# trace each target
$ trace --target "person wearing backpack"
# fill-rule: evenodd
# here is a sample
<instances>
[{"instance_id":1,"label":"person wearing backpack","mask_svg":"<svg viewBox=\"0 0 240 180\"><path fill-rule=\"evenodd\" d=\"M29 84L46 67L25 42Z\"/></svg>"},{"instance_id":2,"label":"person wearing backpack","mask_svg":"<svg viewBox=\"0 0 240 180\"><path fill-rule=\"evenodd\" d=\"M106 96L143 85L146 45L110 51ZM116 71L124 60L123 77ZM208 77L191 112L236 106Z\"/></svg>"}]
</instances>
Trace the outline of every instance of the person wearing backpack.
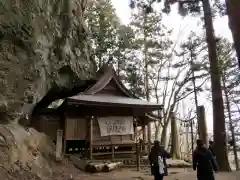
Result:
<instances>
[{"instance_id":1,"label":"person wearing backpack","mask_svg":"<svg viewBox=\"0 0 240 180\"><path fill-rule=\"evenodd\" d=\"M163 180L164 176L167 176L168 174L167 166L166 162L166 158L170 158L171 157L169 153L165 150L163 146L161 146L159 141L155 141L154 144L154 145L151 149L151 151L149 155L149 159L151 167L151 174L154 176L155 180Z\"/></svg>"},{"instance_id":2,"label":"person wearing backpack","mask_svg":"<svg viewBox=\"0 0 240 180\"><path fill-rule=\"evenodd\" d=\"M209 149L205 146L202 140L198 139L197 142L197 146L193 153L193 161L192 159L193 165L193 170L196 171L197 169L197 179L200 180L215 180L214 172L218 172L216 171L218 170L216 162L213 155Z\"/></svg>"}]
</instances>

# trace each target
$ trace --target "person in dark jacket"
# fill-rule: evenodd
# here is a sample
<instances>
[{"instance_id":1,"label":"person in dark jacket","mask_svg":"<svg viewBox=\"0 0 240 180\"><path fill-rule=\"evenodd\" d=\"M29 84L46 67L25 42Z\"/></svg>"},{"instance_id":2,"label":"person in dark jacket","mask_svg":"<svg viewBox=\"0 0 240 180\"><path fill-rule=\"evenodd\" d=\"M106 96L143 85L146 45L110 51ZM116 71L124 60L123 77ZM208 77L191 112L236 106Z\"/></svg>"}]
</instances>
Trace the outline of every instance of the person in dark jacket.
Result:
<instances>
[{"instance_id":1,"label":"person in dark jacket","mask_svg":"<svg viewBox=\"0 0 240 180\"><path fill-rule=\"evenodd\" d=\"M155 141L154 144L154 145L151 149L151 151L149 155L149 159L151 167L151 174L154 176L155 180L163 180L163 177L168 175L167 167L166 158L170 158L171 157L169 153L165 150L163 146L160 145L159 141ZM159 157L162 161L162 164L159 164ZM163 168L163 172L161 174L160 168Z\"/></svg>"},{"instance_id":2,"label":"person in dark jacket","mask_svg":"<svg viewBox=\"0 0 240 180\"><path fill-rule=\"evenodd\" d=\"M214 142L213 141L209 141L209 148L208 148L210 152L211 150L212 155L213 155L216 166L218 167L218 164L216 159L216 155L214 149L213 145L214 147Z\"/></svg>"},{"instance_id":3,"label":"person in dark jacket","mask_svg":"<svg viewBox=\"0 0 240 180\"><path fill-rule=\"evenodd\" d=\"M197 179L200 180L215 180L214 174L214 170L216 173L217 169L218 171L216 163L212 154L210 150L203 144L202 140L197 140L197 146L193 153L193 169L194 171L197 170Z\"/></svg>"},{"instance_id":4,"label":"person in dark jacket","mask_svg":"<svg viewBox=\"0 0 240 180\"><path fill-rule=\"evenodd\" d=\"M213 147L214 143L213 141L209 141L209 148L208 149L210 150L214 157L216 157Z\"/></svg>"}]
</instances>

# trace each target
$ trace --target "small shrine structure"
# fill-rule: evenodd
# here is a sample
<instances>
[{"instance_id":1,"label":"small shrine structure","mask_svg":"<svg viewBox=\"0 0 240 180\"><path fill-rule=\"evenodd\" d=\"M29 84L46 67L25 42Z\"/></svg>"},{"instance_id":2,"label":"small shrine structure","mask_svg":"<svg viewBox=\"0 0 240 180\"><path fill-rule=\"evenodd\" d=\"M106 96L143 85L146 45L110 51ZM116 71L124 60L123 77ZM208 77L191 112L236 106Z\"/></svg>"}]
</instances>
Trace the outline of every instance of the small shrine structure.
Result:
<instances>
[{"instance_id":1,"label":"small shrine structure","mask_svg":"<svg viewBox=\"0 0 240 180\"><path fill-rule=\"evenodd\" d=\"M58 151L61 151L65 153L79 153L81 158L94 159L110 159L123 158L124 155L130 155L136 153L136 141L135 134L137 126L141 126L144 129L149 122L157 119L150 115L152 111L160 110L164 107L159 104L148 102L133 95L123 84L112 67L106 66L97 71L97 78L90 83L83 91L75 93L76 95L64 98L63 103L56 109L49 109L49 108L39 111L38 115L31 121L31 125L39 131L46 133L57 145ZM147 144L147 138L144 132L143 141Z\"/></svg>"}]
</instances>

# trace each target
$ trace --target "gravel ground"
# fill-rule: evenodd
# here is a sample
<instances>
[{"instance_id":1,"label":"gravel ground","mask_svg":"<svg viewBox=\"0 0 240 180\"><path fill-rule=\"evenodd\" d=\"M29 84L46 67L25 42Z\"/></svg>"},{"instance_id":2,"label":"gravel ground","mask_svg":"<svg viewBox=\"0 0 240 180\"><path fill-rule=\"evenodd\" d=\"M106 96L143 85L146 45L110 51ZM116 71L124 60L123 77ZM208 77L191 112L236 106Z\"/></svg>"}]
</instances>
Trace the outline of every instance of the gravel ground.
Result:
<instances>
[{"instance_id":1,"label":"gravel ground","mask_svg":"<svg viewBox=\"0 0 240 180\"><path fill-rule=\"evenodd\" d=\"M140 172L135 171L137 170L131 169L122 169L113 172L107 173L91 174L93 175L87 174L83 174L75 176L74 179L79 180L86 180L84 179L91 180L139 180L153 180L153 177L147 172L142 171ZM196 173L188 170L189 169L170 169L170 175L166 177L165 176L165 180L195 180L196 178ZM240 179L240 172L232 172L230 173L217 173L216 176L216 180L235 180Z\"/></svg>"},{"instance_id":2,"label":"gravel ground","mask_svg":"<svg viewBox=\"0 0 240 180\"><path fill-rule=\"evenodd\" d=\"M142 170L139 172L134 169L119 169L109 173L102 173L90 174L82 172L78 170L70 164L66 164L64 165L60 165L55 167L52 174L48 176L40 178L36 174L32 174L30 168L22 168L21 165L17 165L17 168L10 169L8 172L1 171L0 167L0 180L23 180L27 179L36 180L140 180L153 180L153 177L151 177L148 170ZM190 169L178 168L174 169L169 169L169 176L166 177L165 180L192 180L196 179L196 173L191 171ZM216 180L235 180L240 179L240 172L233 172L229 173L216 173Z\"/></svg>"}]
</instances>

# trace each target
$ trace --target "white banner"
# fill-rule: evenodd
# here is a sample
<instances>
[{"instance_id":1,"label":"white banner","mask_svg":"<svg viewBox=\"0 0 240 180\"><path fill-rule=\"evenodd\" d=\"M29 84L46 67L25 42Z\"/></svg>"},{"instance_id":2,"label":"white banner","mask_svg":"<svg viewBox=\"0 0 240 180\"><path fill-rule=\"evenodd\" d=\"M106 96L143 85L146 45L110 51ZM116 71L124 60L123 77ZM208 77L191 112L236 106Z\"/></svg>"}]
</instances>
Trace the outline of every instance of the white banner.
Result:
<instances>
[{"instance_id":1,"label":"white banner","mask_svg":"<svg viewBox=\"0 0 240 180\"><path fill-rule=\"evenodd\" d=\"M98 118L98 122L100 130L100 132L101 136L118 135L123 135L134 134L133 125L133 117L118 117L112 116L110 117L104 117Z\"/></svg>"}]
</instances>

